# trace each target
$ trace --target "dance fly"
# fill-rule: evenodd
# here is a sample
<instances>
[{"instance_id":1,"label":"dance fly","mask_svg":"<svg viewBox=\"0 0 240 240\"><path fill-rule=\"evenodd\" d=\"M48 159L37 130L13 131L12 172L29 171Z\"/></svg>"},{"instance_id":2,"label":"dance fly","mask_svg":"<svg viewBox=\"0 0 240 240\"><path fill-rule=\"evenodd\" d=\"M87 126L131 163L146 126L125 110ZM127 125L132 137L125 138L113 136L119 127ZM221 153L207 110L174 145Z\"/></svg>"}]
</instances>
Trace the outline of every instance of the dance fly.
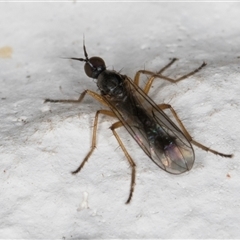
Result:
<instances>
[{"instance_id":1,"label":"dance fly","mask_svg":"<svg viewBox=\"0 0 240 240\"><path fill-rule=\"evenodd\" d=\"M172 174L180 174L190 170L193 166L195 158L192 144L204 150L220 156L229 158L233 156L232 154L224 154L207 147L193 139L186 129L173 108L168 104L156 104L148 95L151 86L154 80L158 78L174 83L181 81L196 73L204 67L207 63L204 63L197 69L177 79L172 79L161 74L174 63L177 59L173 59L164 67L156 73L148 70L139 70L136 74L133 80L129 77L113 70L107 70L104 60L99 57L93 57L89 58L86 49L85 44L83 44L84 54L85 58L71 58L69 59L85 62L84 68L87 76L97 80L97 86L101 94L86 89L77 100L63 100L45 99L45 102L80 103L87 94L108 108L108 110L100 110L96 112L94 123L92 142L89 152L76 170L71 173L77 174L83 167L93 152L96 147L96 136L99 114L107 115L119 119L110 128L124 153L132 169L130 191L126 204L130 202L133 194L135 184L136 172L136 166L132 158L129 154L116 131L117 128L124 126L129 133L135 140L149 158L159 167L165 171ZM139 87L140 74L144 74L148 76L148 81L143 89ZM165 109L170 109L177 123L176 125L164 112Z\"/></svg>"}]
</instances>

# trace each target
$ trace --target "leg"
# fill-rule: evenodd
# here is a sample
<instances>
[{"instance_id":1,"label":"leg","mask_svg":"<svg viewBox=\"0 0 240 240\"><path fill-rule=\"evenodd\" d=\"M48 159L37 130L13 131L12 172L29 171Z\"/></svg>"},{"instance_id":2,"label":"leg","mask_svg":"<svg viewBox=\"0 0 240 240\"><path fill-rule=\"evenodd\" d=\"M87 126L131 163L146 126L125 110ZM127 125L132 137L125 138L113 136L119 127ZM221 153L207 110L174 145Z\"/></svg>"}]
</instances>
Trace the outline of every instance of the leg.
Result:
<instances>
[{"instance_id":1,"label":"leg","mask_svg":"<svg viewBox=\"0 0 240 240\"><path fill-rule=\"evenodd\" d=\"M168 68L177 60L178 60L177 58L173 58L167 65L158 71L157 74L160 74ZM138 86L139 86L139 82L140 74L143 73L141 72L146 70L139 70L136 74L134 78L134 83ZM157 73L152 72L151 72L152 73L148 75L155 75ZM147 71L149 72L151 71Z\"/></svg>"},{"instance_id":2,"label":"leg","mask_svg":"<svg viewBox=\"0 0 240 240\"><path fill-rule=\"evenodd\" d=\"M176 61L179 60L177 58L173 58L170 62L171 63L169 63L164 67L157 72L157 74L160 74L168 68Z\"/></svg>"},{"instance_id":3,"label":"leg","mask_svg":"<svg viewBox=\"0 0 240 240\"><path fill-rule=\"evenodd\" d=\"M219 152L207 147L204 145L194 140L188 132L179 118L176 112L172 107L171 105L167 104L161 104L159 105L158 105L160 109L164 110L166 109L170 109L174 117L178 123L180 127L188 141L192 143L194 145L202 149L203 150L211 152L214 154L219 155L223 157L229 157L229 158L233 157L233 154L226 154Z\"/></svg>"},{"instance_id":4,"label":"leg","mask_svg":"<svg viewBox=\"0 0 240 240\"><path fill-rule=\"evenodd\" d=\"M84 165L87 161L93 152L96 147L96 136L98 120L98 115L101 114L107 115L112 117L116 117L114 113L108 110L100 110L96 112L94 123L93 133L92 142L90 150L80 165L76 170L72 172L72 174L76 174L77 173L82 169Z\"/></svg>"},{"instance_id":5,"label":"leg","mask_svg":"<svg viewBox=\"0 0 240 240\"><path fill-rule=\"evenodd\" d=\"M44 103L46 102L50 102L59 103L57 102L64 103L80 103L82 101L86 94L88 94L93 97L93 98L101 103L106 106L108 106L108 105L104 100L101 95L98 94L90 90L85 90L85 91L81 93L80 97L76 100L65 100L61 99L59 100L49 99L45 99Z\"/></svg>"},{"instance_id":6,"label":"leg","mask_svg":"<svg viewBox=\"0 0 240 240\"><path fill-rule=\"evenodd\" d=\"M146 70L139 70L136 74L134 78L134 83L139 86L139 82L140 74L143 74L150 75L150 77L147 82L143 90L147 95L153 82L156 78L160 78L164 80L168 81L172 83L176 83L189 77L193 75L199 71L206 65L205 61L200 67L189 73L179 78L175 79L170 78L163 75L162 74L163 70L164 71L172 65L177 59L175 57L172 61L156 73Z\"/></svg>"},{"instance_id":7,"label":"leg","mask_svg":"<svg viewBox=\"0 0 240 240\"><path fill-rule=\"evenodd\" d=\"M122 126L123 124L120 122L115 122L110 128L112 131L119 144L123 151L132 169L131 182L130 193L128 198L126 202L126 204L130 203L133 193L134 189L136 174L136 169L135 171L136 166L130 155L128 153L120 138L116 132L115 129Z\"/></svg>"}]
</instances>

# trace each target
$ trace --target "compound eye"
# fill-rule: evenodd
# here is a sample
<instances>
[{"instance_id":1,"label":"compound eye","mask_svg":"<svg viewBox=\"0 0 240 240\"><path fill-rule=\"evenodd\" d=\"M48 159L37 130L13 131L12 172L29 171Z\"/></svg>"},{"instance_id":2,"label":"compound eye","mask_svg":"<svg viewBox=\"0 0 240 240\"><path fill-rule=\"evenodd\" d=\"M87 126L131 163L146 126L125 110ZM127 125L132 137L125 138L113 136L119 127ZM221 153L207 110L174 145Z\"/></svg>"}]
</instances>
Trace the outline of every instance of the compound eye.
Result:
<instances>
[{"instance_id":1,"label":"compound eye","mask_svg":"<svg viewBox=\"0 0 240 240\"><path fill-rule=\"evenodd\" d=\"M97 77L102 71L106 69L105 63L103 59L99 57L91 57L89 60L89 62L86 62L84 67L86 75L89 77L93 78L97 78Z\"/></svg>"}]
</instances>

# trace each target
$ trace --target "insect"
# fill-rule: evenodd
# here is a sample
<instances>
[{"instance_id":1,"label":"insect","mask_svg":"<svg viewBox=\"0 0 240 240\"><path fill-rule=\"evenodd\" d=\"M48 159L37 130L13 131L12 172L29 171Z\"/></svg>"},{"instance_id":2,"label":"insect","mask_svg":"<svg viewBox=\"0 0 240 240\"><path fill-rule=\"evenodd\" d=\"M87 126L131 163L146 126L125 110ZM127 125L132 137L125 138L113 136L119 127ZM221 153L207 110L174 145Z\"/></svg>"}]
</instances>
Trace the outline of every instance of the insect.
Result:
<instances>
[{"instance_id":1,"label":"insect","mask_svg":"<svg viewBox=\"0 0 240 240\"><path fill-rule=\"evenodd\" d=\"M86 163L96 147L96 135L98 124L98 118L101 113L119 119L110 128L124 153L132 169L130 191L126 203L130 203L133 193L135 184L136 172L136 165L126 149L119 136L116 131L117 128L124 126L142 149L155 164L165 171L172 174L180 174L190 170L194 163L195 158L192 144L204 150L220 156L229 158L233 156L232 154L224 154L207 147L193 139L180 120L175 110L168 104L156 104L148 95L151 86L154 80L158 78L174 83L181 81L196 73L206 65L204 62L199 68L177 79L172 79L161 74L174 63L177 59L173 59L164 67L156 73L146 70L139 70L135 75L134 80L113 70L107 70L104 60L99 57L94 57L88 58L86 48L83 42L83 49L85 58L71 58L69 59L85 62L84 68L87 76L97 80L97 84L100 94L89 90L84 91L77 100L63 100L45 99L45 102L62 103L80 103L87 94L111 110L97 110L95 117L91 147L88 153L79 166L72 174L78 173ZM139 86L140 74L144 74L148 76L148 80L143 90ZM164 109L170 109L179 127L165 114Z\"/></svg>"}]
</instances>

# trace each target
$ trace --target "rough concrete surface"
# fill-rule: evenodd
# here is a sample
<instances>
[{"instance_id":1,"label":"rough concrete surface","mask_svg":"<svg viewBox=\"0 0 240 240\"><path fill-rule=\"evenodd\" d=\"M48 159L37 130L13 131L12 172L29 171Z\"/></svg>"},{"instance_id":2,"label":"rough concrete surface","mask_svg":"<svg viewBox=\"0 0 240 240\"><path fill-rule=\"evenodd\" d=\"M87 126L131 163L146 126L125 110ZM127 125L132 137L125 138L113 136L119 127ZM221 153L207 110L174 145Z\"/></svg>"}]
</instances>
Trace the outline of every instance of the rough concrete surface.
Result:
<instances>
[{"instance_id":1,"label":"rough concrete surface","mask_svg":"<svg viewBox=\"0 0 240 240\"><path fill-rule=\"evenodd\" d=\"M44 239L135 238L240 238L240 164L239 153L240 141L239 112L240 94L240 24L239 3L159 3L155 2L135 3L83 3L75 1L47 3L28 2L16 3L0 3L0 187L0 238ZM157 71L175 57L180 59L164 73L169 77L176 78L198 67L205 61L208 65L193 76L175 85L162 80L155 81L149 95L158 103L171 103L193 138L209 147L225 153L234 153L234 158L223 158L194 147L196 156L195 163L191 171L177 176L166 173L156 166L142 151L125 129L119 129L118 132L137 166L136 185L131 204L125 205L129 192L131 176L131 169L124 155L109 128L116 120L106 116L100 116L97 140L97 148L80 173L72 176L71 172L77 168L89 150L91 144L93 123L96 110L106 108L88 96L81 104L65 104L43 103L45 98L66 99L77 99L80 93L87 89L98 92L95 80L89 78L84 74L83 63L64 59L71 57L83 57L83 34L89 56L100 56L104 59L109 69L114 69L133 78L137 70L146 69ZM143 76L140 83L146 82L147 78Z\"/></svg>"}]
</instances>

